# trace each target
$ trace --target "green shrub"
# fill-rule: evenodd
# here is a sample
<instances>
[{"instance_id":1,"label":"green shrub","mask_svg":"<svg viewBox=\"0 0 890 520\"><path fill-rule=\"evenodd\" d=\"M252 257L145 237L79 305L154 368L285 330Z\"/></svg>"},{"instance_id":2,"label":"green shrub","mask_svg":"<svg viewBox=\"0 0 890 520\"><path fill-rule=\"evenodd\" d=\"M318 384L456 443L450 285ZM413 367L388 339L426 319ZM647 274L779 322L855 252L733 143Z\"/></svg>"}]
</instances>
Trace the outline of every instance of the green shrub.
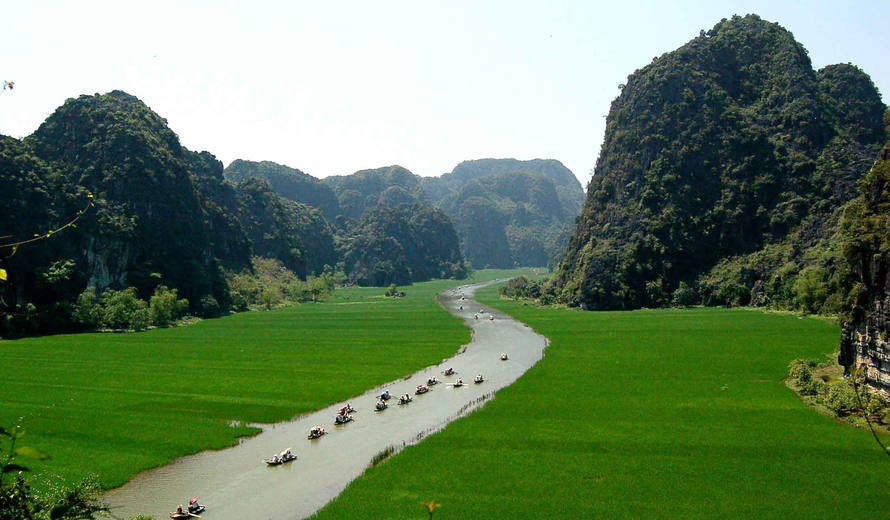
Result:
<instances>
[{"instance_id":1,"label":"green shrub","mask_svg":"<svg viewBox=\"0 0 890 520\"><path fill-rule=\"evenodd\" d=\"M95 328L99 326L102 316L102 310L95 286L88 286L78 297L75 306L73 316L74 321L90 328Z\"/></svg>"},{"instance_id":2,"label":"green shrub","mask_svg":"<svg viewBox=\"0 0 890 520\"><path fill-rule=\"evenodd\" d=\"M671 302L672 306L677 307L685 307L697 304L701 300L696 290L688 285L686 282L681 281L676 290L672 293Z\"/></svg>"},{"instance_id":3,"label":"green shrub","mask_svg":"<svg viewBox=\"0 0 890 520\"><path fill-rule=\"evenodd\" d=\"M789 377L796 386L801 387L813 381L813 376L812 371L808 362L800 359L795 359L789 365Z\"/></svg>"},{"instance_id":4,"label":"green shrub","mask_svg":"<svg viewBox=\"0 0 890 520\"><path fill-rule=\"evenodd\" d=\"M101 324L106 327L116 329L126 329L143 330L148 327L149 320L147 303L137 297L135 288L130 287L121 291L107 290L101 295L102 315Z\"/></svg>"},{"instance_id":5,"label":"green shrub","mask_svg":"<svg viewBox=\"0 0 890 520\"><path fill-rule=\"evenodd\" d=\"M844 380L833 384L828 385L827 391L822 399L823 404L838 416L842 416L852 414L858 407L858 400L853 386L848 381Z\"/></svg>"},{"instance_id":6,"label":"green shrub","mask_svg":"<svg viewBox=\"0 0 890 520\"><path fill-rule=\"evenodd\" d=\"M149 302L149 320L151 324L160 327L165 327L183 315L188 309L189 303L187 299L177 299L178 294L176 289L170 289L163 285L159 285L156 289Z\"/></svg>"}]
</instances>

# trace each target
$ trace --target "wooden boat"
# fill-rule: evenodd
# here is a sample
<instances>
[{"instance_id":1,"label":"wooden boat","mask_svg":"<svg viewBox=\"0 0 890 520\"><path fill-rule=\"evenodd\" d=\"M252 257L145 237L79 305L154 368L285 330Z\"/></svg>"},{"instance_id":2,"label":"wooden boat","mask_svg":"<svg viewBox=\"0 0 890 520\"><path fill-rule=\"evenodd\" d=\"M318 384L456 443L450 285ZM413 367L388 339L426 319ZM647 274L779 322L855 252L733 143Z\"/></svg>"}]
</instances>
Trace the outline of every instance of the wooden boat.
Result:
<instances>
[{"instance_id":1,"label":"wooden boat","mask_svg":"<svg viewBox=\"0 0 890 520\"><path fill-rule=\"evenodd\" d=\"M427 386L423 385L418 385L415 392L416 395L420 395L429 392L429 388Z\"/></svg>"},{"instance_id":2,"label":"wooden boat","mask_svg":"<svg viewBox=\"0 0 890 520\"><path fill-rule=\"evenodd\" d=\"M352 421L353 419L354 418L349 415L337 415L334 420L335 425L340 425L345 424Z\"/></svg>"},{"instance_id":3,"label":"wooden boat","mask_svg":"<svg viewBox=\"0 0 890 520\"><path fill-rule=\"evenodd\" d=\"M199 515L207 509L204 505L200 505L193 513L185 510L181 513L175 511L170 513L170 518L175 519L201 518Z\"/></svg>"},{"instance_id":4,"label":"wooden boat","mask_svg":"<svg viewBox=\"0 0 890 520\"><path fill-rule=\"evenodd\" d=\"M480 375L475 378L474 381L475 384L479 384L484 382L484 378Z\"/></svg>"},{"instance_id":5,"label":"wooden boat","mask_svg":"<svg viewBox=\"0 0 890 520\"><path fill-rule=\"evenodd\" d=\"M500 357L501 360L504 361L508 360L508 355L506 353L502 353Z\"/></svg>"},{"instance_id":6,"label":"wooden boat","mask_svg":"<svg viewBox=\"0 0 890 520\"><path fill-rule=\"evenodd\" d=\"M398 405L404 405L408 404L413 401L413 399L409 397L408 398L402 397L400 397Z\"/></svg>"},{"instance_id":7,"label":"wooden boat","mask_svg":"<svg viewBox=\"0 0 890 520\"><path fill-rule=\"evenodd\" d=\"M280 465L286 463L291 462L297 459L296 455L292 453L288 453L290 449L284 451L277 456L277 458L267 459L262 460L268 465L273 466Z\"/></svg>"},{"instance_id":8,"label":"wooden boat","mask_svg":"<svg viewBox=\"0 0 890 520\"><path fill-rule=\"evenodd\" d=\"M319 429L315 429L311 430L307 438L310 440L313 440L319 438L327 433L323 428L317 428Z\"/></svg>"},{"instance_id":9,"label":"wooden boat","mask_svg":"<svg viewBox=\"0 0 890 520\"><path fill-rule=\"evenodd\" d=\"M376 412L380 412L386 409L388 406L385 402L381 401L375 405L375 410Z\"/></svg>"},{"instance_id":10,"label":"wooden boat","mask_svg":"<svg viewBox=\"0 0 890 520\"><path fill-rule=\"evenodd\" d=\"M427 385L431 386L441 383L434 377L428 378Z\"/></svg>"}]
</instances>

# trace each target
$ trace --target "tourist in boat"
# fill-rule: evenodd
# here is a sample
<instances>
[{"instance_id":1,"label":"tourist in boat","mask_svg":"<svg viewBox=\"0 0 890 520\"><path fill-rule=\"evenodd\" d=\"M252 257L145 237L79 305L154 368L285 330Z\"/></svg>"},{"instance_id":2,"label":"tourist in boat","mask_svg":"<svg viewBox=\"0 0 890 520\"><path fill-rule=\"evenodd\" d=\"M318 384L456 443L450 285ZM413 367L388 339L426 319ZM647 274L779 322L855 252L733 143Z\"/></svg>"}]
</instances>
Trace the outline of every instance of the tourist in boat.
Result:
<instances>
[{"instance_id":1,"label":"tourist in boat","mask_svg":"<svg viewBox=\"0 0 890 520\"><path fill-rule=\"evenodd\" d=\"M198 497L194 497L190 499L188 507L188 512L191 514L195 514L199 513L203 510L203 506L198 503Z\"/></svg>"},{"instance_id":2,"label":"tourist in boat","mask_svg":"<svg viewBox=\"0 0 890 520\"><path fill-rule=\"evenodd\" d=\"M176 509L177 514L184 514L183 505L181 504L177 506L177 511Z\"/></svg>"}]
</instances>

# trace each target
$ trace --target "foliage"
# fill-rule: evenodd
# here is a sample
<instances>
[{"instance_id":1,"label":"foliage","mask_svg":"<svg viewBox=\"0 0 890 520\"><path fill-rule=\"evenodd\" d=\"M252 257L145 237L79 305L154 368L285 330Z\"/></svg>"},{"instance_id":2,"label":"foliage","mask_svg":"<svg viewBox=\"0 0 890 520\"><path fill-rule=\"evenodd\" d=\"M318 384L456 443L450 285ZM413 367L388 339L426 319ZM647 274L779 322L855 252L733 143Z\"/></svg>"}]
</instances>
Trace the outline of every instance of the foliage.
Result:
<instances>
[{"instance_id":1,"label":"foliage","mask_svg":"<svg viewBox=\"0 0 890 520\"><path fill-rule=\"evenodd\" d=\"M240 205L239 220L253 246L253 255L278 259L289 269L295 272L303 279L310 273L320 273L325 265L337 264L338 259L334 241L333 231L328 223L317 209L279 197L267 182L253 178L247 178L237 186L237 195Z\"/></svg>"},{"instance_id":2,"label":"foliage","mask_svg":"<svg viewBox=\"0 0 890 520\"><path fill-rule=\"evenodd\" d=\"M324 178L323 182L332 188L336 194L339 201L341 214L355 221L361 219L365 212L380 205L395 205L428 202L420 183L420 178L401 166L394 165L388 167L358 171L348 176L331 176Z\"/></svg>"},{"instance_id":3,"label":"foliage","mask_svg":"<svg viewBox=\"0 0 890 520\"><path fill-rule=\"evenodd\" d=\"M425 204L415 203L396 206L378 205L368 210L351 231L349 236L343 238L341 246L345 269L352 281L359 285L385 286L391 283L403 284L436 278L465 278L469 271L460 253L457 237L453 227L445 214Z\"/></svg>"},{"instance_id":4,"label":"foliage","mask_svg":"<svg viewBox=\"0 0 890 520\"><path fill-rule=\"evenodd\" d=\"M234 184L238 184L248 178L253 178L266 181L276 194L286 199L319 209L327 219L333 221L340 212L339 203L333 190L322 181L293 168L268 161L257 162L238 159L228 165L224 172L225 178Z\"/></svg>"},{"instance_id":5,"label":"foliage","mask_svg":"<svg viewBox=\"0 0 890 520\"><path fill-rule=\"evenodd\" d=\"M552 290L565 302L591 309L615 309L665 305L681 281L698 289L705 304L796 306L818 311L817 305L839 308L845 289L843 272L835 276L838 255L830 240L839 222L841 206L854 196L856 179L865 171L882 139L884 105L870 78L853 65L833 65L815 72L804 48L783 27L750 15L721 21L712 29L632 74L610 109L604 143L587 195L585 206L564 258L553 278ZM825 292L815 285L812 269L799 297L793 287L798 273L811 266L824 269Z\"/></svg>"},{"instance_id":6,"label":"foliage","mask_svg":"<svg viewBox=\"0 0 890 520\"><path fill-rule=\"evenodd\" d=\"M338 285L342 286L348 279L342 271L335 272L329 265L319 276L309 276L306 281L301 280L278 260L269 258L255 257L252 260L252 270L228 274L229 283L233 292L233 300L239 302L240 310L245 310L250 306L263 308L267 310L287 302L294 303L312 301L319 301L330 296Z\"/></svg>"},{"instance_id":7,"label":"foliage","mask_svg":"<svg viewBox=\"0 0 890 520\"><path fill-rule=\"evenodd\" d=\"M169 326L172 322L185 314L189 307L189 303L187 299L178 299L177 289L170 289L163 285L159 285L155 290L149 301L149 319L151 324L160 327L164 327Z\"/></svg>"},{"instance_id":8,"label":"foliage","mask_svg":"<svg viewBox=\"0 0 890 520\"><path fill-rule=\"evenodd\" d=\"M536 299L540 297L542 293L542 281L530 280L524 276L520 276L510 280L499 289L501 295L509 298L532 299Z\"/></svg>"},{"instance_id":9,"label":"foliage","mask_svg":"<svg viewBox=\"0 0 890 520\"><path fill-rule=\"evenodd\" d=\"M109 289L102 293L99 301L102 308L101 325L112 329L121 329L144 330L149 326L149 309L145 301L138 298L135 288L131 287L118 291Z\"/></svg>"},{"instance_id":10,"label":"foliage","mask_svg":"<svg viewBox=\"0 0 890 520\"><path fill-rule=\"evenodd\" d=\"M566 230L580 210L583 194L580 184L570 170L555 160L518 161L514 159L484 159L462 162L452 172L437 178L422 178L424 190L435 205L443 210L454 223L460 240L462 251L470 263L478 267L511 267L521 265L544 266L554 256L562 253L568 238Z\"/></svg>"}]
</instances>

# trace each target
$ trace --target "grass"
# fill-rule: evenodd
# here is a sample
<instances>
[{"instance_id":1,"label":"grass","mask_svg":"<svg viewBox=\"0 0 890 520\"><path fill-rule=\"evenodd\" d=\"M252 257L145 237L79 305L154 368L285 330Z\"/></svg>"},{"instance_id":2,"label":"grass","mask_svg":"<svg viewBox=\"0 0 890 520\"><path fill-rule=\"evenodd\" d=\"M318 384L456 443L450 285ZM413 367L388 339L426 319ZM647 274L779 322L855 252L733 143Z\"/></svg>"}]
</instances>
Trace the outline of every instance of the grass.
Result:
<instances>
[{"instance_id":1,"label":"grass","mask_svg":"<svg viewBox=\"0 0 890 520\"><path fill-rule=\"evenodd\" d=\"M385 298L381 288L338 289L332 299L322 304L303 304L268 312L247 312L182 327L127 334L70 334L0 342L0 425L10 428L20 422L27 434L20 442L51 455L50 461L20 460L32 468L36 486L51 475L70 482L95 473L104 487L117 486L142 469L153 467L185 454L232 445L239 437L257 432L246 423L280 421L337 402L455 354L458 346L469 341L469 332L460 320L449 315L435 302L436 293L464 281L443 280L405 286L406 298ZM516 271L486 270L473 275L478 280L514 275Z\"/></svg>"},{"instance_id":2,"label":"grass","mask_svg":"<svg viewBox=\"0 0 890 520\"><path fill-rule=\"evenodd\" d=\"M588 518L705 519L888 518L890 463L867 433L811 411L783 382L790 359L821 358L835 347L839 334L837 326L818 320L755 312L718 309L662 310L623 312L585 312L563 309L545 309L497 299L493 288L479 292L482 300L524 321L552 340L543 360L481 409L367 472L318 515L316 520L352 518L403 519L426 517L423 502L434 500L444 505L435 513L438 520L478 517L537 519Z\"/></svg>"}]
</instances>

